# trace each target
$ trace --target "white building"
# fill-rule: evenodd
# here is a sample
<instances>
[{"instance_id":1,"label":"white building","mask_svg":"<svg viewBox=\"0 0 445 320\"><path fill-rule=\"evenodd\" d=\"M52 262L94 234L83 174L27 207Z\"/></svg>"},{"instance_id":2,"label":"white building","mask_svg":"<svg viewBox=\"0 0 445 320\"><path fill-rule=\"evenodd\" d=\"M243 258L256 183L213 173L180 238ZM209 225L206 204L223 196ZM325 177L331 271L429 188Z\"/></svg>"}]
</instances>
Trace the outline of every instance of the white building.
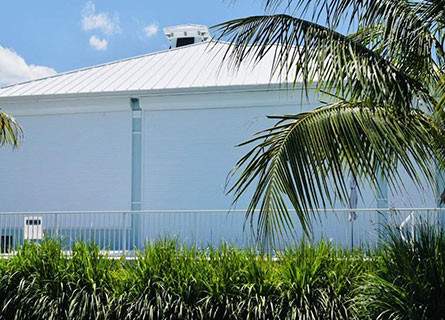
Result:
<instances>
[{"instance_id":1,"label":"white building","mask_svg":"<svg viewBox=\"0 0 445 320\"><path fill-rule=\"evenodd\" d=\"M15 116L24 129L24 141L20 148L12 151L6 148L0 150L0 212L26 212L43 214L58 211L159 211L159 220L170 211L201 212L216 210L225 212L231 207L232 197L225 194L225 185L228 172L247 149L235 148L237 144L251 137L256 132L273 124L265 115L296 113L314 108L319 102L315 92L306 100L300 86L285 85L282 78L270 76L272 53L255 66L245 62L237 72L222 61L228 45L208 42L208 30L200 26L182 26L165 30L172 44L172 49L72 71L45 78L12 85L0 89L0 105L3 110ZM422 193L409 184L405 195L388 194L388 207L435 207L436 201L433 192L428 190ZM225 213L222 220L211 219L216 224L214 238L229 237L234 227L224 228ZM160 222L155 229L167 231L187 223L176 216L167 222ZM359 207L377 207L375 196L369 193L359 203ZM63 219L59 215L58 220L72 225L81 224L77 218ZM104 224L116 224L116 220L109 214L102 218ZM130 222L145 228L150 222L139 220ZM16 222L10 219L8 227L0 227L14 229ZM207 226L204 231L195 230L198 234L209 231ZM238 204L238 208L245 208L245 202ZM144 231L140 231L142 238L146 238ZM194 223L187 220L192 229ZM22 229L23 215L19 224Z\"/></svg>"}]
</instances>

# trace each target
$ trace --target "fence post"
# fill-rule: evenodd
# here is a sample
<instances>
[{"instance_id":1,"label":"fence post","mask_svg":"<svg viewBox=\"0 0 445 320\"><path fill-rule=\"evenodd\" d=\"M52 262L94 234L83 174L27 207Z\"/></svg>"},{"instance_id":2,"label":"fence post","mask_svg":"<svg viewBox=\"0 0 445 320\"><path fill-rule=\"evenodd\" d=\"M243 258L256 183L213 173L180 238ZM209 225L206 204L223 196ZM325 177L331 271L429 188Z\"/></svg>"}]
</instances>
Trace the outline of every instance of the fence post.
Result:
<instances>
[{"instance_id":1,"label":"fence post","mask_svg":"<svg viewBox=\"0 0 445 320\"><path fill-rule=\"evenodd\" d=\"M123 212L122 230L122 234L123 238L121 244L122 242L123 250L123 254L124 258L126 256L127 240L127 234L126 219L127 213L125 212Z\"/></svg>"},{"instance_id":2,"label":"fence post","mask_svg":"<svg viewBox=\"0 0 445 320\"><path fill-rule=\"evenodd\" d=\"M387 223L387 216L388 212L386 212L389 206L388 201L388 183L385 178L381 169L379 167L376 171L377 183L377 189L376 200L377 208L382 210L376 213L378 214L377 218L378 224L377 228L378 234L378 241L380 242L382 230L382 225ZM385 213L382 212L385 211Z\"/></svg>"},{"instance_id":3,"label":"fence post","mask_svg":"<svg viewBox=\"0 0 445 320\"><path fill-rule=\"evenodd\" d=\"M353 250L354 246L354 221L356 220L357 216L357 212L353 210L357 208L358 199L357 182L355 177L352 177L350 183L350 187L349 204L349 212L348 216L351 223L351 250Z\"/></svg>"},{"instance_id":4,"label":"fence post","mask_svg":"<svg viewBox=\"0 0 445 320\"><path fill-rule=\"evenodd\" d=\"M437 211L437 220L439 226L443 229L445 229L445 217L443 211L439 209L444 208L445 200L445 173L441 170L440 169L438 165L436 163L435 170L436 168L435 183L435 188L436 204L437 208L439 208Z\"/></svg>"},{"instance_id":5,"label":"fence post","mask_svg":"<svg viewBox=\"0 0 445 320\"><path fill-rule=\"evenodd\" d=\"M56 213L55 216L55 235L58 241L59 233L58 218L58 213Z\"/></svg>"},{"instance_id":6,"label":"fence post","mask_svg":"<svg viewBox=\"0 0 445 320\"><path fill-rule=\"evenodd\" d=\"M198 242L197 238L198 232L198 219L197 214L199 213L195 212L194 213L194 237L195 247L198 247Z\"/></svg>"}]
</instances>

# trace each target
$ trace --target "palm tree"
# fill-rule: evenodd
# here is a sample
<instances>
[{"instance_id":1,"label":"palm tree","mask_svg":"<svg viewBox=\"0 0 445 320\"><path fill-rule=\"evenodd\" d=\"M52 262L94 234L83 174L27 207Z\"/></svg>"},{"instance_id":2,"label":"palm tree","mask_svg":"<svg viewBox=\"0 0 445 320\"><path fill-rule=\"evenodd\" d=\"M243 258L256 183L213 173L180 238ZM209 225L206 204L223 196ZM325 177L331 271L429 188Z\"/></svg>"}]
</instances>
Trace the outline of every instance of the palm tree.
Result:
<instances>
[{"instance_id":1,"label":"palm tree","mask_svg":"<svg viewBox=\"0 0 445 320\"><path fill-rule=\"evenodd\" d=\"M22 137L22 130L14 118L3 112L0 112L0 145L2 146L6 144L11 144L14 148L18 146Z\"/></svg>"},{"instance_id":2,"label":"palm tree","mask_svg":"<svg viewBox=\"0 0 445 320\"><path fill-rule=\"evenodd\" d=\"M348 181L351 177L362 184L369 184L377 191L379 177L386 179L390 187L396 190L404 190L399 168L405 169L414 182L419 183L423 174L433 186L436 162L443 168L445 152L444 117L445 97L445 0L265 0L265 15L235 19L216 26L218 38L228 41L229 47L225 57L238 65L247 58L257 62L272 52L275 58L271 72L286 75L291 83L301 79L306 90L312 88L331 97L328 102L309 112L274 117L276 125L261 132L242 145L251 145L251 150L239 160L233 172L236 177L230 188L236 201L252 187L254 191L248 207L247 218L254 222L254 214L258 211L257 230L259 238L274 241L294 228L290 206L294 209L305 232L310 234L312 217L317 214L314 209L332 205L335 197L346 203L348 196Z\"/></svg>"}]
</instances>

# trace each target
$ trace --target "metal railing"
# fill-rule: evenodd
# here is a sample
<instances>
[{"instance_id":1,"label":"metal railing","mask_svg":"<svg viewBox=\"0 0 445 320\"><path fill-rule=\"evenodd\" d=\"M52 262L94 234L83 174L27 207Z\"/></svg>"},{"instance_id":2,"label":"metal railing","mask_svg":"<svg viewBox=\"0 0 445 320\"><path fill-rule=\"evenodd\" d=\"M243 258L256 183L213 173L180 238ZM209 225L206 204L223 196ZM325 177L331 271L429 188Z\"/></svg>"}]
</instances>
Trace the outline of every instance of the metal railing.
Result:
<instances>
[{"instance_id":1,"label":"metal railing","mask_svg":"<svg viewBox=\"0 0 445 320\"><path fill-rule=\"evenodd\" d=\"M256 244L254 232L255 226L245 222L245 210L147 210L143 211L70 211L48 212L0 212L0 254L12 254L27 241L38 242L46 238L60 239L64 250L69 251L76 241L93 242L112 256L133 256L136 250L142 249L146 243L164 239L174 239L181 243L200 247L217 246L226 243L240 247L254 247ZM445 208L396 208L384 209L366 208L364 209L319 209L312 222L312 236L310 241L325 240L344 247L371 246L378 242L379 232L383 225L392 225L407 231L420 221L445 225ZM293 236L283 242L284 246L300 241L304 235L296 219Z\"/></svg>"}]
</instances>

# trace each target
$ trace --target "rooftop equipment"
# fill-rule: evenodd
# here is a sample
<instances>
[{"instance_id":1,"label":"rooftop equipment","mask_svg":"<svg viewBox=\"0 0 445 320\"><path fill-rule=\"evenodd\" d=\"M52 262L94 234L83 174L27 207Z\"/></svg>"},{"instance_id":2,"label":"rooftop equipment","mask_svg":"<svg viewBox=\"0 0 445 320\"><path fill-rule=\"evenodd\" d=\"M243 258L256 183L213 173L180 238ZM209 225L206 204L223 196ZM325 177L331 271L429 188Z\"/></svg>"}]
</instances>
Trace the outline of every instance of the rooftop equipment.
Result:
<instances>
[{"instance_id":1,"label":"rooftop equipment","mask_svg":"<svg viewBox=\"0 0 445 320\"><path fill-rule=\"evenodd\" d=\"M164 33L171 44L170 48L176 48L197 43L202 42L208 41L211 37L210 33L207 26L203 25L187 24L182 25L172 26L164 28Z\"/></svg>"}]
</instances>

